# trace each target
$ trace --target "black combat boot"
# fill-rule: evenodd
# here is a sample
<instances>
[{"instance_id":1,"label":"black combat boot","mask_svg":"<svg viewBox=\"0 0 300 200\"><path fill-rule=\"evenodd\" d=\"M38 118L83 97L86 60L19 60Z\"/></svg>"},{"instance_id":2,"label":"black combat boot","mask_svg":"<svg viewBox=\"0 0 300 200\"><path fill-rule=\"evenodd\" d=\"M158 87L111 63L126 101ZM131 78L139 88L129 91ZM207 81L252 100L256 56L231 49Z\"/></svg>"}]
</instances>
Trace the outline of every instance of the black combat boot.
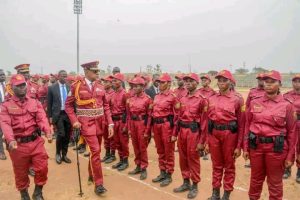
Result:
<instances>
[{"instance_id":1,"label":"black combat boot","mask_svg":"<svg viewBox=\"0 0 300 200\"><path fill-rule=\"evenodd\" d=\"M110 158L110 149L106 149L106 151L105 155L101 161L101 162L105 162L106 160Z\"/></svg>"},{"instance_id":2,"label":"black combat boot","mask_svg":"<svg viewBox=\"0 0 300 200\"><path fill-rule=\"evenodd\" d=\"M120 167L123 163L123 159L120 158L120 161L117 163L113 165L112 166L113 169L116 169Z\"/></svg>"},{"instance_id":3,"label":"black combat boot","mask_svg":"<svg viewBox=\"0 0 300 200\"><path fill-rule=\"evenodd\" d=\"M197 183L193 183L193 185L191 187L189 192L187 196L189 200L190 199L193 199L197 196L198 192L198 188Z\"/></svg>"},{"instance_id":4,"label":"black combat boot","mask_svg":"<svg viewBox=\"0 0 300 200\"><path fill-rule=\"evenodd\" d=\"M161 180L160 186L163 187L168 186L172 181L172 177L171 173L166 173L165 179L162 181Z\"/></svg>"},{"instance_id":5,"label":"black combat boot","mask_svg":"<svg viewBox=\"0 0 300 200\"><path fill-rule=\"evenodd\" d=\"M105 162L107 164L114 162L116 160L115 151L111 151L110 159L109 157Z\"/></svg>"},{"instance_id":6,"label":"black combat boot","mask_svg":"<svg viewBox=\"0 0 300 200\"><path fill-rule=\"evenodd\" d=\"M220 188L214 188L212 194L213 195L209 198L207 199L210 200L220 200Z\"/></svg>"},{"instance_id":7,"label":"black combat boot","mask_svg":"<svg viewBox=\"0 0 300 200\"><path fill-rule=\"evenodd\" d=\"M26 189L20 191L21 196L21 200L31 200L29 194L28 195L28 190Z\"/></svg>"},{"instance_id":8,"label":"black combat boot","mask_svg":"<svg viewBox=\"0 0 300 200\"><path fill-rule=\"evenodd\" d=\"M130 175L135 175L141 173L142 170L141 169L140 165L137 165L136 168L128 173Z\"/></svg>"},{"instance_id":9,"label":"black combat boot","mask_svg":"<svg viewBox=\"0 0 300 200\"><path fill-rule=\"evenodd\" d=\"M108 191L102 186L104 185L99 185L95 187L94 191L96 195L100 196L106 192Z\"/></svg>"},{"instance_id":10,"label":"black combat boot","mask_svg":"<svg viewBox=\"0 0 300 200\"><path fill-rule=\"evenodd\" d=\"M300 168L298 168L296 176L296 182L300 184Z\"/></svg>"},{"instance_id":11,"label":"black combat boot","mask_svg":"<svg viewBox=\"0 0 300 200\"><path fill-rule=\"evenodd\" d=\"M283 177L283 179L288 179L291 175L291 168L286 168L288 169L285 169Z\"/></svg>"},{"instance_id":12,"label":"black combat boot","mask_svg":"<svg viewBox=\"0 0 300 200\"><path fill-rule=\"evenodd\" d=\"M184 192L189 190L191 186L190 184L190 180L188 179L184 179L184 180L183 184L179 187L174 189L173 192L175 193L179 193Z\"/></svg>"},{"instance_id":13,"label":"black combat boot","mask_svg":"<svg viewBox=\"0 0 300 200\"><path fill-rule=\"evenodd\" d=\"M230 198L231 191L224 191L224 193L221 200L229 200Z\"/></svg>"},{"instance_id":14,"label":"black combat boot","mask_svg":"<svg viewBox=\"0 0 300 200\"><path fill-rule=\"evenodd\" d=\"M152 182L155 183L163 181L166 177L166 171L162 170L161 169L160 173L156 178L152 179Z\"/></svg>"},{"instance_id":15,"label":"black combat boot","mask_svg":"<svg viewBox=\"0 0 300 200\"><path fill-rule=\"evenodd\" d=\"M118 168L117 167L118 171L122 171L128 168L129 164L128 163L128 158L124 158L122 159L122 163Z\"/></svg>"},{"instance_id":16,"label":"black combat boot","mask_svg":"<svg viewBox=\"0 0 300 200\"><path fill-rule=\"evenodd\" d=\"M141 171L140 180L145 180L147 177L147 173L146 169L142 169Z\"/></svg>"},{"instance_id":17,"label":"black combat boot","mask_svg":"<svg viewBox=\"0 0 300 200\"><path fill-rule=\"evenodd\" d=\"M35 200L44 200L44 198L42 192L43 186L36 185L34 191L33 196L32 194L32 199Z\"/></svg>"}]
</instances>

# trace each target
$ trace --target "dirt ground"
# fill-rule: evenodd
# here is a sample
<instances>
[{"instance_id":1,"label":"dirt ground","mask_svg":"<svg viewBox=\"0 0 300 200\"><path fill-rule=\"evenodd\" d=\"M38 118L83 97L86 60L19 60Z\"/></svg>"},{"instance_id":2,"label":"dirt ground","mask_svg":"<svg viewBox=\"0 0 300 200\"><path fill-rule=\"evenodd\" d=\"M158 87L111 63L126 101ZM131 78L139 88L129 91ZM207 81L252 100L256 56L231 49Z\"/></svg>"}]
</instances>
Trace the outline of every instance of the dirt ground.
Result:
<instances>
[{"instance_id":1,"label":"dirt ground","mask_svg":"<svg viewBox=\"0 0 300 200\"><path fill-rule=\"evenodd\" d=\"M88 173L87 171L88 159L80 156L81 172L84 195L81 199L78 195L79 191L75 150L74 152L71 147L68 154L72 161L72 164L65 164L57 165L55 161L55 143L45 145L49 155L49 179L47 184L44 189L44 197L48 200L71 200L75 199L91 200L95 199L118 200L151 200L156 199L165 200L186 199L187 193L176 194L171 191L182 183L182 179L180 174L178 153L176 153L176 160L175 172L173 176L173 183L167 187L162 188L157 184L152 183L151 179L157 176L159 172L158 168L157 155L153 139L148 148L149 159L148 178L144 181L140 181L138 176L131 176L127 175L128 171L134 168L133 158L134 159L132 147L130 150L130 166L127 170L120 172L111 168L111 164L107 165L103 163L104 183L108 191L103 197L99 197L94 194L92 185L88 186L87 181ZM11 162L9 159L5 161L0 161L0 200L15 199L20 199L19 194L15 189L14 178ZM235 184L235 188L230 199L235 200L241 200L248 199L247 192L249 186L250 174L250 170L244 168L245 161L241 157L236 161L237 174ZM205 200L210 196L212 188L211 185L211 161L205 161L201 160L201 182L199 185L199 192L197 200ZM295 200L299 199L300 185L295 182L295 177L296 169L294 165L292 176L289 180L284 180L284 200ZM268 192L265 184L261 199L268 199ZM32 194L34 186L33 178L31 178L30 194ZM105 152L102 150L101 158Z\"/></svg>"}]
</instances>

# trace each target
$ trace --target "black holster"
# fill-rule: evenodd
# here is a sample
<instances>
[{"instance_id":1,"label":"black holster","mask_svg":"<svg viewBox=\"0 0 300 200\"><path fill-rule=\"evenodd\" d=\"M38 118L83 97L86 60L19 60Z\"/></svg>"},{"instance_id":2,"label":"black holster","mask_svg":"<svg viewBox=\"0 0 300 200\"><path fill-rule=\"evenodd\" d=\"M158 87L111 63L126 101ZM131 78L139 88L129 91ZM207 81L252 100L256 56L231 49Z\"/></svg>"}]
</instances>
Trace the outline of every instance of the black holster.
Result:
<instances>
[{"instance_id":1,"label":"black holster","mask_svg":"<svg viewBox=\"0 0 300 200\"><path fill-rule=\"evenodd\" d=\"M127 117L127 115L125 111L122 115L122 123L126 123Z\"/></svg>"},{"instance_id":2,"label":"black holster","mask_svg":"<svg viewBox=\"0 0 300 200\"><path fill-rule=\"evenodd\" d=\"M208 120L208 133L211 134L212 134L213 128L214 128L214 124L212 120Z\"/></svg>"},{"instance_id":3,"label":"black holster","mask_svg":"<svg viewBox=\"0 0 300 200\"><path fill-rule=\"evenodd\" d=\"M170 126L172 129L174 126L174 115L170 115L168 116L167 117L168 122L169 120Z\"/></svg>"},{"instance_id":4,"label":"black holster","mask_svg":"<svg viewBox=\"0 0 300 200\"><path fill-rule=\"evenodd\" d=\"M197 133L199 128L200 128L199 123L195 122L193 122L190 124L190 128L193 133Z\"/></svg>"},{"instance_id":5,"label":"black holster","mask_svg":"<svg viewBox=\"0 0 300 200\"><path fill-rule=\"evenodd\" d=\"M147 126L148 121L148 117L150 116L146 115L144 117L144 125Z\"/></svg>"},{"instance_id":6,"label":"black holster","mask_svg":"<svg viewBox=\"0 0 300 200\"><path fill-rule=\"evenodd\" d=\"M254 133L250 131L249 134L248 142L249 144L249 148L252 149L257 149L257 137Z\"/></svg>"},{"instance_id":7,"label":"black holster","mask_svg":"<svg viewBox=\"0 0 300 200\"><path fill-rule=\"evenodd\" d=\"M229 130L233 133L237 133L238 131L238 126L237 121L230 121L229 124Z\"/></svg>"},{"instance_id":8,"label":"black holster","mask_svg":"<svg viewBox=\"0 0 300 200\"><path fill-rule=\"evenodd\" d=\"M284 144L284 134L282 133L280 133L280 135L275 137L274 146L274 152L278 153L282 153L283 152Z\"/></svg>"},{"instance_id":9,"label":"black holster","mask_svg":"<svg viewBox=\"0 0 300 200\"><path fill-rule=\"evenodd\" d=\"M41 129L39 127L38 129L37 127L36 132L38 135L39 136L41 137L42 133Z\"/></svg>"}]
</instances>

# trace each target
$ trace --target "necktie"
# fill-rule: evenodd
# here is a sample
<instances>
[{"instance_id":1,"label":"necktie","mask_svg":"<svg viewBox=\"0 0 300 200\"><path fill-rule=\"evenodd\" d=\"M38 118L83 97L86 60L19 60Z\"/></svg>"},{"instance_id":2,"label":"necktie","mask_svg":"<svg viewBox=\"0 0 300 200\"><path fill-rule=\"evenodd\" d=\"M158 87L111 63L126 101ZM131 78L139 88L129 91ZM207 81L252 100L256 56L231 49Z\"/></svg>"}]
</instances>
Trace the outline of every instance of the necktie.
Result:
<instances>
[{"instance_id":1,"label":"necktie","mask_svg":"<svg viewBox=\"0 0 300 200\"><path fill-rule=\"evenodd\" d=\"M67 93L66 88L64 83L61 87L62 87L62 92L63 96L62 94L63 99L63 103L64 105L67 97Z\"/></svg>"},{"instance_id":2,"label":"necktie","mask_svg":"<svg viewBox=\"0 0 300 200\"><path fill-rule=\"evenodd\" d=\"M2 92L0 89L0 102L1 104L4 100L5 89L4 86L3 82L1 82ZM2 95L2 93L3 93L3 94Z\"/></svg>"}]
</instances>

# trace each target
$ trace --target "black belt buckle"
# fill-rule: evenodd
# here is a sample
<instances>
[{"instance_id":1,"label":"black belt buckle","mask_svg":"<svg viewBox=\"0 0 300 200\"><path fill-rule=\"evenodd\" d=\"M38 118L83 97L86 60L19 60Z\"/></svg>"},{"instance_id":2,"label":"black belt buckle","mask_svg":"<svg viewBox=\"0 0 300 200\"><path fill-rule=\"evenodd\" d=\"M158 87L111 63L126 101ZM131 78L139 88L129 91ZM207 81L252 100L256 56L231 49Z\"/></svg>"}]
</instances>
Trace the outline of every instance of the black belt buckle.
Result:
<instances>
[{"instance_id":1,"label":"black belt buckle","mask_svg":"<svg viewBox=\"0 0 300 200\"><path fill-rule=\"evenodd\" d=\"M264 144L273 143L274 142L272 137L260 137L259 139L260 143L266 143Z\"/></svg>"},{"instance_id":2,"label":"black belt buckle","mask_svg":"<svg viewBox=\"0 0 300 200\"><path fill-rule=\"evenodd\" d=\"M137 120L140 118L136 115L133 115L132 114L131 119L136 121Z\"/></svg>"},{"instance_id":3,"label":"black belt buckle","mask_svg":"<svg viewBox=\"0 0 300 200\"><path fill-rule=\"evenodd\" d=\"M165 122L164 118L154 118L154 123L159 124L161 124Z\"/></svg>"},{"instance_id":4,"label":"black belt buckle","mask_svg":"<svg viewBox=\"0 0 300 200\"><path fill-rule=\"evenodd\" d=\"M117 121L121 120L121 116L117 115L118 116L112 116L112 119L113 121Z\"/></svg>"}]
</instances>

